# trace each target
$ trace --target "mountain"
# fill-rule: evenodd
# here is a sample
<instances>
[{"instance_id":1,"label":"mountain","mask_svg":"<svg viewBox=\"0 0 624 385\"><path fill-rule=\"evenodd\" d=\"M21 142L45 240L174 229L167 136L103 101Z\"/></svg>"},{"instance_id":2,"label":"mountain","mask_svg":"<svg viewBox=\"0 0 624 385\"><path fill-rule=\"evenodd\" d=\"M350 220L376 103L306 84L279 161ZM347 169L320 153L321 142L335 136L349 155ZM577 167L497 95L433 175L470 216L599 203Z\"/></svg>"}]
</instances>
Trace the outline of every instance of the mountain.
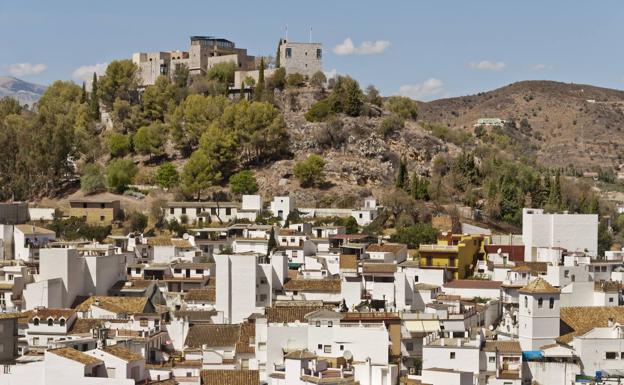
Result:
<instances>
[{"instance_id":1,"label":"mountain","mask_svg":"<svg viewBox=\"0 0 624 385\"><path fill-rule=\"evenodd\" d=\"M0 77L0 98L6 97L10 97L14 98L20 102L20 104L26 104L31 105L38 101L48 87L28 82L12 77Z\"/></svg>"},{"instance_id":2,"label":"mountain","mask_svg":"<svg viewBox=\"0 0 624 385\"><path fill-rule=\"evenodd\" d=\"M603 167L617 166L624 162L624 91L579 84L573 84L550 81L521 81L495 90L474 95L442 99L420 104L419 118L422 122L439 124L452 128L474 132L474 125L479 118L497 118L514 121L515 125L510 125L503 130L505 134L513 138L513 142L520 143L541 164L552 166L565 166L572 164L578 169L590 169L597 166Z\"/></svg>"}]
</instances>

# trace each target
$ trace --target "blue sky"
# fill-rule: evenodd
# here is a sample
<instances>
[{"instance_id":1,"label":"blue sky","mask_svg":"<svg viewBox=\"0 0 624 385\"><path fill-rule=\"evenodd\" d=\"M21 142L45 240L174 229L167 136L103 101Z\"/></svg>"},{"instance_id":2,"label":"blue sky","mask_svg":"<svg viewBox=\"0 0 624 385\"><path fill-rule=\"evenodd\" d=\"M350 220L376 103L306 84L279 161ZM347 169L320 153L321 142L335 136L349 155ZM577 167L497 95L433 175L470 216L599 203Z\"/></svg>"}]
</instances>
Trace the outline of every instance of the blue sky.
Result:
<instances>
[{"instance_id":1,"label":"blue sky","mask_svg":"<svg viewBox=\"0 0 624 385\"><path fill-rule=\"evenodd\" d=\"M190 35L215 35L227 38L256 55L274 54L276 44L288 24L289 40L307 41L310 25L313 29L313 39L324 44L324 71L351 75L363 85L374 84L386 95L401 93L425 100L468 94L495 88L520 80L548 79L623 89L624 85L624 0L584 1L540 0L504 1L500 0L374 1L364 0L304 1L292 0L236 1L176 1L110 0L103 2L68 0L0 0L0 75L15 75L29 81L46 84L56 79L79 79L94 70L102 70L111 59L130 58L133 52L157 50L188 49Z\"/></svg>"}]
</instances>

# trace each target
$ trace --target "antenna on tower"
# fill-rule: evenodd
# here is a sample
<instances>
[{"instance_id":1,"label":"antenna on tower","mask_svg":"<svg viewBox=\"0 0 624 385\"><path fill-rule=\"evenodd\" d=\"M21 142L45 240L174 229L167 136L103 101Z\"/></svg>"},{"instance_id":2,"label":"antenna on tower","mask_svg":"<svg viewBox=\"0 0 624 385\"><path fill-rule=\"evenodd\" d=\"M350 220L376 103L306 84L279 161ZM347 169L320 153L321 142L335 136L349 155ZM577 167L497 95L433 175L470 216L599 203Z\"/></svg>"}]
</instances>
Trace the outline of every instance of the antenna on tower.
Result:
<instances>
[{"instance_id":1,"label":"antenna on tower","mask_svg":"<svg viewBox=\"0 0 624 385\"><path fill-rule=\"evenodd\" d=\"M285 40L288 41L288 26L286 23L285 30Z\"/></svg>"},{"instance_id":2,"label":"antenna on tower","mask_svg":"<svg viewBox=\"0 0 624 385\"><path fill-rule=\"evenodd\" d=\"M310 25L309 36L309 43L312 43L312 28Z\"/></svg>"}]
</instances>

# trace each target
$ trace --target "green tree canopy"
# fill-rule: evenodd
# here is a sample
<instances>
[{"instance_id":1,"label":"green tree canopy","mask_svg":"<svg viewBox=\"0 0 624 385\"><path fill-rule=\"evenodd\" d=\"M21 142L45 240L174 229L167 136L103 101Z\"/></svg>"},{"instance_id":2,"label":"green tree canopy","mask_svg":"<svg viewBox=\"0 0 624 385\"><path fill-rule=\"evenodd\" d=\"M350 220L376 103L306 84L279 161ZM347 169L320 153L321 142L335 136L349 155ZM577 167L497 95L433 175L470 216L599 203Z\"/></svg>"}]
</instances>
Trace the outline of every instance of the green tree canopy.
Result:
<instances>
[{"instance_id":1,"label":"green tree canopy","mask_svg":"<svg viewBox=\"0 0 624 385\"><path fill-rule=\"evenodd\" d=\"M166 162L159 166L157 170L155 175L156 183L160 186L166 188L171 188L177 186L179 182L180 178L179 174L175 166L170 162Z\"/></svg>"},{"instance_id":2,"label":"green tree canopy","mask_svg":"<svg viewBox=\"0 0 624 385\"><path fill-rule=\"evenodd\" d=\"M108 188L113 191L119 193L123 193L129 184L131 184L134 177L138 171L137 167L131 159L114 159L109 164L106 170L106 179Z\"/></svg>"},{"instance_id":3,"label":"green tree canopy","mask_svg":"<svg viewBox=\"0 0 624 385\"><path fill-rule=\"evenodd\" d=\"M119 60L113 61L108 65L104 75L100 77L98 84L98 96L107 107L112 108L114 102L118 98L135 104L138 100L138 94L137 90L139 82L138 67L130 60Z\"/></svg>"},{"instance_id":4,"label":"green tree canopy","mask_svg":"<svg viewBox=\"0 0 624 385\"><path fill-rule=\"evenodd\" d=\"M395 242L407 244L411 248L416 248L422 244L428 244L435 243L437 238L438 230L433 227L429 224L423 223L417 223L414 225L397 229L396 234L391 237L392 241Z\"/></svg>"},{"instance_id":5,"label":"green tree canopy","mask_svg":"<svg viewBox=\"0 0 624 385\"><path fill-rule=\"evenodd\" d=\"M416 120L418 116L418 106L417 102L407 97L399 96L392 96L387 99L385 103L385 107L390 111L398 115L404 119L409 119Z\"/></svg>"},{"instance_id":6,"label":"green tree canopy","mask_svg":"<svg viewBox=\"0 0 624 385\"><path fill-rule=\"evenodd\" d=\"M324 159L316 154L312 154L305 160L297 162L294 167L294 174L299 180L302 186L305 187L320 186L324 181L324 175L323 171L326 163Z\"/></svg>"},{"instance_id":7,"label":"green tree canopy","mask_svg":"<svg viewBox=\"0 0 624 385\"><path fill-rule=\"evenodd\" d=\"M160 156L164 151L164 145L166 140L165 136L166 132L163 124L159 122L154 122L148 126L140 128L134 136L133 141L135 150L140 154L152 156Z\"/></svg>"},{"instance_id":8,"label":"green tree canopy","mask_svg":"<svg viewBox=\"0 0 624 385\"><path fill-rule=\"evenodd\" d=\"M149 120L155 120L164 121L165 115L170 108L173 109L175 105L176 87L171 82L167 76L159 76L156 80L155 84L147 87L142 95L143 109L145 117Z\"/></svg>"},{"instance_id":9,"label":"green tree canopy","mask_svg":"<svg viewBox=\"0 0 624 385\"><path fill-rule=\"evenodd\" d=\"M122 157L126 155L130 152L131 148L131 140L130 136L118 133L110 133L106 138L106 144L110 153L112 157Z\"/></svg>"},{"instance_id":10,"label":"green tree canopy","mask_svg":"<svg viewBox=\"0 0 624 385\"><path fill-rule=\"evenodd\" d=\"M80 180L81 190L86 194L93 194L107 190L106 189L106 183L104 175L103 168L96 164L88 164L84 166L82 175Z\"/></svg>"},{"instance_id":11,"label":"green tree canopy","mask_svg":"<svg viewBox=\"0 0 624 385\"><path fill-rule=\"evenodd\" d=\"M221 175L219 171L213 164L211 159L207 156L205 152L201 150L196 150L190 157L184 167L181 177L181 181L183 189L187 194L195 196L198 201L201 197L201 193L221 180Z\"/></svg>"},{"instance_id":12,"label":"green tree canopy","mask_svg":"<svg viewBox=\"0 0 624 385\"><path fill-rule=\"evenodd\" d=\"M255 194L258 190L258 185L255 177L252 171L248 170L244 170L232 175L229 179L230 188L232 193L241 195L248 194Z\"/></svg>"}]
</instances>

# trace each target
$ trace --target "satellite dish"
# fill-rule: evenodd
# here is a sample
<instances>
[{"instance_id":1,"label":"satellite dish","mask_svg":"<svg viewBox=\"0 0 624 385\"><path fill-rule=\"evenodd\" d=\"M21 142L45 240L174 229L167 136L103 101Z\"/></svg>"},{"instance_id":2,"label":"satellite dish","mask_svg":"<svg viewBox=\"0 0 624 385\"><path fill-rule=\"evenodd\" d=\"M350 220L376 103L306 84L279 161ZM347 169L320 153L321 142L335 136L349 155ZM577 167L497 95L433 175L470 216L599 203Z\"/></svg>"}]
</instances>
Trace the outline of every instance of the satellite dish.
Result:
<instances>
[{"instance_id":1,"label":"satellite dish","mask_svg":"<svg viewBox=\"0 0 624 385\"><path fill-rule=\"evenodd\" d=\"M495 330L494 329L494 326L493 325L489 325L488 329L491 331Z\"/></svg>"},{"instance_id":2,"label":"satellite dish","mask_svg":"<svg viewBox=\"0 0 624 385\"><path fill-rule=\"evenodd\" d=\"M353 355L349 350L345 350L343 354L343 358L348 361L353 359Z\"/></svg>"},{"instance_id":3,"label":"satellite dish","mask_svg":"<svg viewBox=\"0 0 624 385\"><path fill-rule=\"evenodd\" d=\"M184 233L182 237L183 237L183 239L187 240L189 239L189 235L188 233Z\"/></svg>"}]
</instances>

